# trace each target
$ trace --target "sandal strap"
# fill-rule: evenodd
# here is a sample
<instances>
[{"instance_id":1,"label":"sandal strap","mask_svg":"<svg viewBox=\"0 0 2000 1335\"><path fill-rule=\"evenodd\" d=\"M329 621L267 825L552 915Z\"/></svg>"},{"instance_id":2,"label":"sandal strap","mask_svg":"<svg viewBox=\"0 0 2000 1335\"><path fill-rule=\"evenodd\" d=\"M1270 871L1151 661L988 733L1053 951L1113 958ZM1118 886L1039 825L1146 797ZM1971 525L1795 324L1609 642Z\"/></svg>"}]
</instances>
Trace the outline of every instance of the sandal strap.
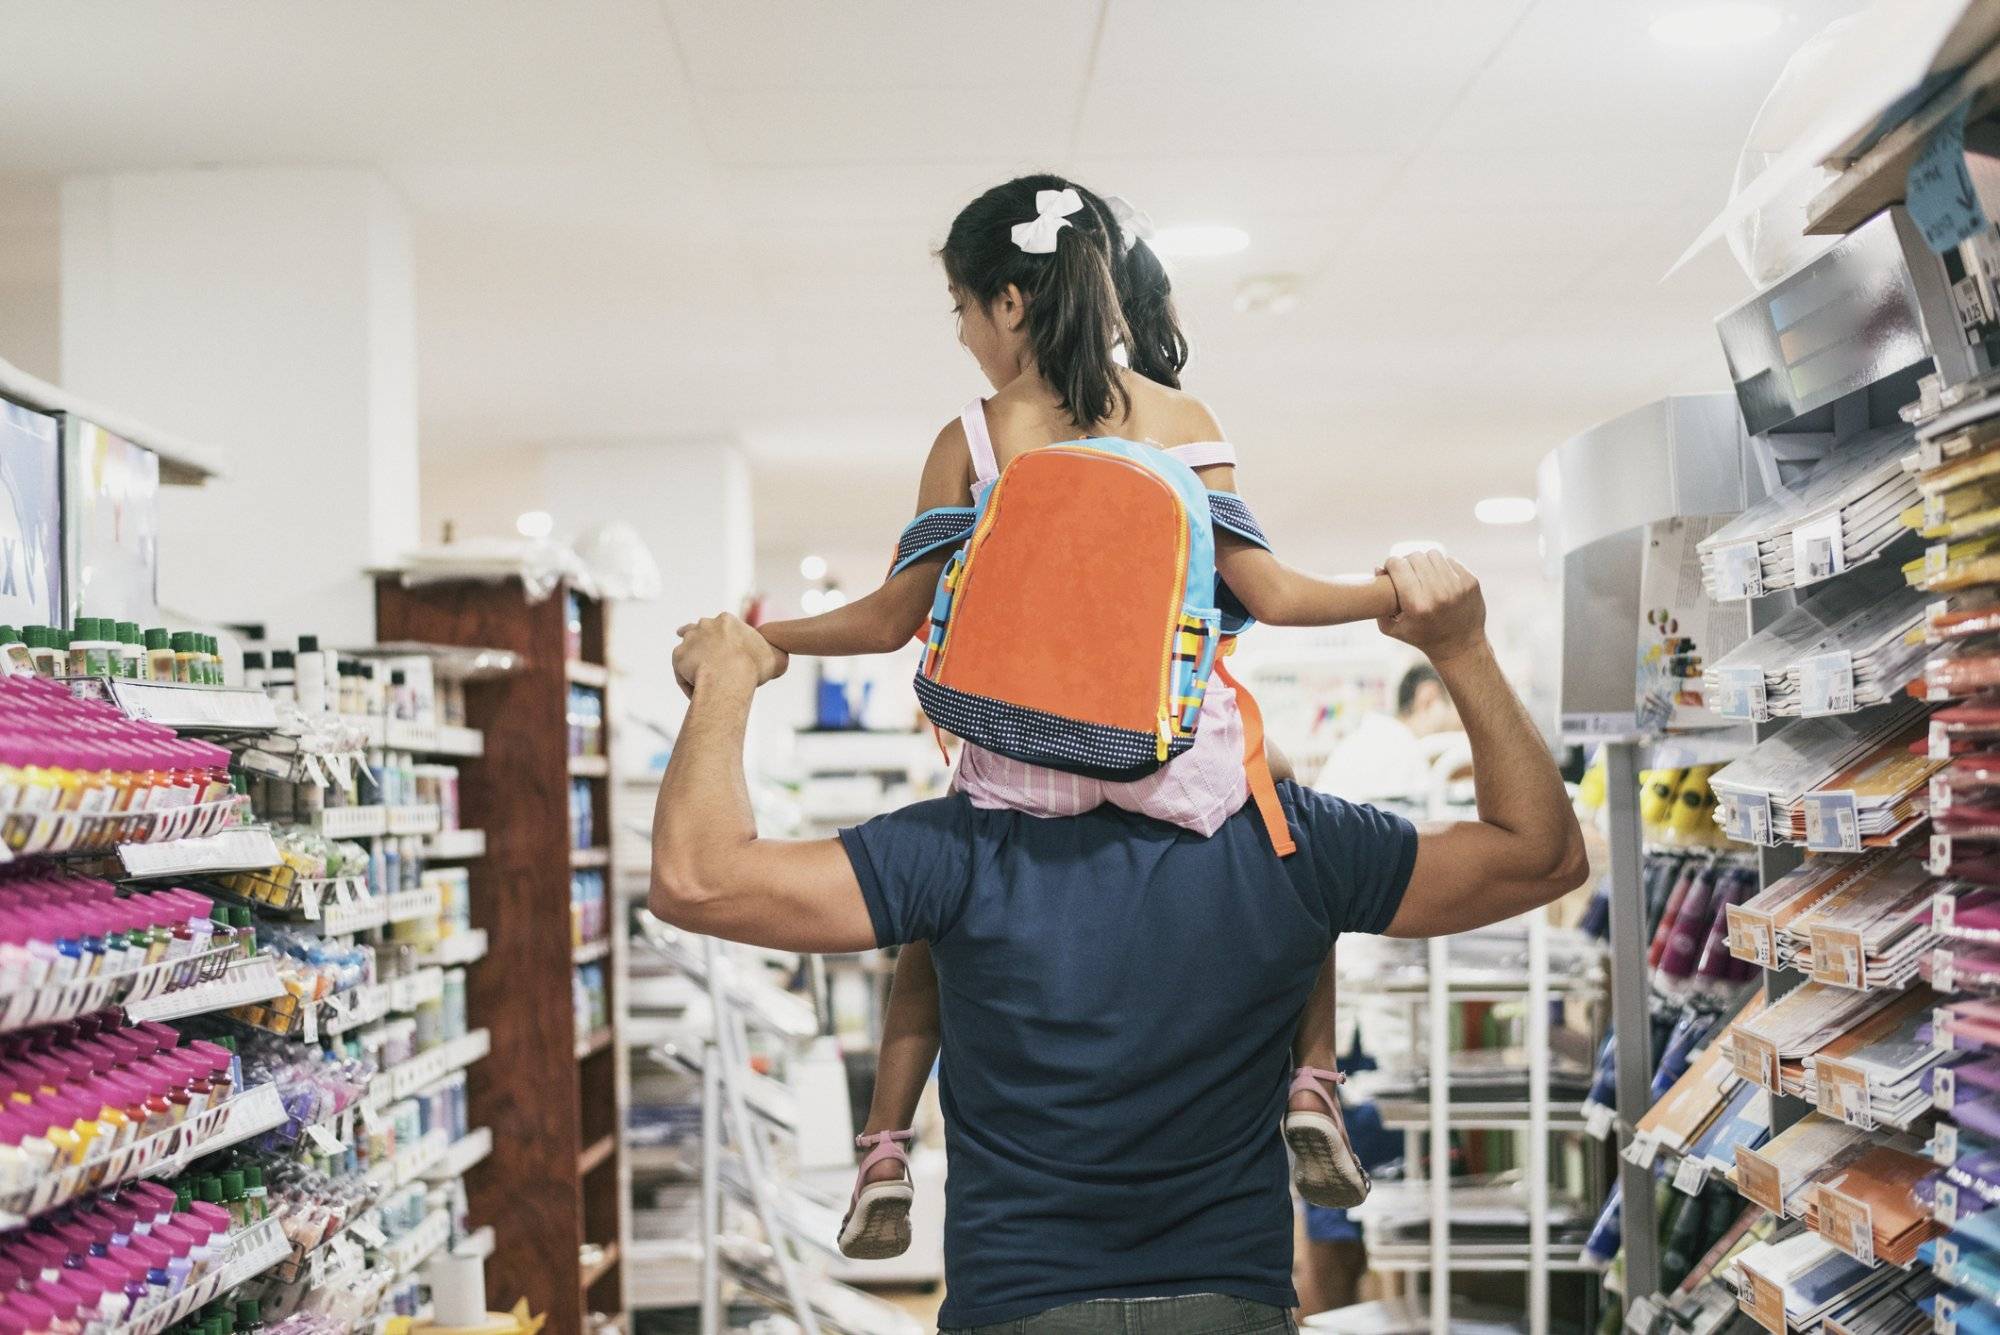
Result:
<instances>
[{"instance_id":1,"label":"sandal strap","mask_svg":"<svg viewBox=\"0 0 2000 1335\"><path fill-rule=\"evenodd\" d=\"M1337 1086L1346 1084L1346 1077L1336 1070L1308 1067L1298 1067L1295 1072L1288 1094L1288 1098L1303 1092L1312 1094L1325 1104L1329 1113L1337 1122L1341 1120L1336 1099L1328 1092L1327 1085Z\"/></svg>"},{"instance_id":2,"label":"sandal strap","mask_svg":"<svg viewBox=\"0 0 2000 1335\"><path fill-rule=\"evenodd\" d=\"M868 1171L881 1162L893 1160L899 1164L905 1181L913 1181L907 1152L904 1147L914 1139L913 1130L893 1130L858 1135L855 1142L857 1148L870 1150L857 1166L855 1186L849 1209L850 1214L864 1187L869 1184Z\"/></svg>"}]
</instances>

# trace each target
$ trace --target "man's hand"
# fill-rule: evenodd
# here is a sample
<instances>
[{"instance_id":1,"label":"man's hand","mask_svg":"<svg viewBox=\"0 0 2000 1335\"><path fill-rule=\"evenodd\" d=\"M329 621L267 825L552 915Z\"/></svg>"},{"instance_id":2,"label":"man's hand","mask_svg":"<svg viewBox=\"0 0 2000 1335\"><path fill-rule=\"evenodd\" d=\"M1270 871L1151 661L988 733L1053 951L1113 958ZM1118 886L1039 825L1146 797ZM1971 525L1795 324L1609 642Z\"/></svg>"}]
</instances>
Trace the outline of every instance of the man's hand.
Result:
<instances>
[{"instance_id":1,"label":"man's hand","mask_svg":"<svg viewBox=\"0 0 2000 1335\"><path fill-rule=\"evenodd\" d=\"M673 653L672 664L678 683L690 696L703 680L741 681L755 688L785 673L789 658L737 616L724 614L679 627L680 642Z\"/></svg>"},{"instance_id":2,"label":"man's hand","mask_svg":"<svg viewBox=\"0 0 2000 1335\"><path fill-rule=\"evenodd\" d=\"M1399 614L1378 621L1378 628L1385 634L1420 649L1434 664L1441 664L1485 643L1483 594L1475 577L1459 562L1434 548L1403 557L1391 557L1384 568L1401 602Z\"/></svg>"}]
</instances>

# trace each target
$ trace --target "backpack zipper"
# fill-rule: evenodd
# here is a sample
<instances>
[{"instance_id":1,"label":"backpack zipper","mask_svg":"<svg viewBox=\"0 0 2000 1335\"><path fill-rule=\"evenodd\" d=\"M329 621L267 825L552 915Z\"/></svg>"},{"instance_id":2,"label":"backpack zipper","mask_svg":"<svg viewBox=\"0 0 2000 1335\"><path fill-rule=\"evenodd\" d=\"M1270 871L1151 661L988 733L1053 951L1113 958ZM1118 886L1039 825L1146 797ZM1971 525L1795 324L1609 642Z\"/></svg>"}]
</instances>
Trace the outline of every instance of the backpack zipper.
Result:
<instances>
[{"instance_id":1,"label":"backpack zipper","mask_svg":"<svg viewBox=\"0 0 2000 1335\"><path fill-rule=\"evenodd\" d=\"M1157 759L1164 764L1169 756L1176 723L1172 708L1171 689L1175 645L1179 630L1180 614L1186 598L1186 583L1189 554L1188 519L1185 506L1178 492L1170 486L1166 489L1172 497L1180 520L1177 534L1175 592L1169 610L1167 632L1162 660L1157 749Z\"/></svg>"}]
</instances>

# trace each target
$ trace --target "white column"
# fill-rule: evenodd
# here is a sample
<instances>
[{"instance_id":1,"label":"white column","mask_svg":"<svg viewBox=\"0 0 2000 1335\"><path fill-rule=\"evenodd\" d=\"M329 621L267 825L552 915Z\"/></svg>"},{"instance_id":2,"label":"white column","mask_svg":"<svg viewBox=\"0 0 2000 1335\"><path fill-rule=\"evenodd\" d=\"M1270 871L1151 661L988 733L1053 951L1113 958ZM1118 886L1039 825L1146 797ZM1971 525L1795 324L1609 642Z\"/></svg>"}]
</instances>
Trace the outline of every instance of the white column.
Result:
<instances>
[{"instance_id":1,"label":"white column","mask_svg":"<svg viewBox=\"0 0 2000 1335\"><path fill-rule=\"evenodd\" d=\"M677 723L685 706L670 669L676 629L687 622L723 611L738 612L754 583L754 554L751 480L745 458L731 441L719 440L697 442L590 444L549 447L543 456L541 506L550 512L557 536L574 537L596 523L615 520L630 523L661 565L664 592L658 601L621 603L612 609L611 660L625 675L623 708L667 723Z\"/></svg>"},{"instance_id":2,"label":"white column","mask_svg":"<svg viewBox=\"0 0 2000 1335\"><path fill-rule=\"evenodd\" d=\"M161 602L170 611L217 620L264 620L278 639L309 631L329 643L365 642L373 636L373 601L365 567L394 560L418 540L417 423L412 258L406 210L379 174L357 169L280 168L102 175L65 180L61 197L61 379L67 388L152 423L229 449L230 477L206 487L166 489L161 502Z\"/></svg>"}]
</instances>

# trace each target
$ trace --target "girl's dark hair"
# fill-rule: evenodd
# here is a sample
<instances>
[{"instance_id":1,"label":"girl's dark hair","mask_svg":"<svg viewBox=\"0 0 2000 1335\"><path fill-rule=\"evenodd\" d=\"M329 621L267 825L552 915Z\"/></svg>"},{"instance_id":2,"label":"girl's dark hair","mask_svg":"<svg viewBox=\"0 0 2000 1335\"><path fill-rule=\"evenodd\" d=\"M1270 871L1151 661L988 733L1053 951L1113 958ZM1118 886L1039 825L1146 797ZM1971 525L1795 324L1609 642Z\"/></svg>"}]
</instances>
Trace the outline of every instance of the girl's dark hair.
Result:
<instances>
[{"instance_id":1,"label":"girl's dark hair","mask_svg":"<svg viewBox=\"0 0 2000 1335\"><path fill-rule=\"evenodd\" d=\"M1123 258L1116 268L1116 284L1127 328L1127 360L1132 370L1159 384L1180 388L1180 373L1188 361L1189 347L1174 306L1170 279L1154 250L1145 241L1116 235L1113 242L1122 248L1128 239L1137 241L1119 252ZM1115 235L1120 228L1107 208L1103 209ZM1099 206L1094 196L1085 194L1086 201Z\"/></svg>"},{"instance_id":2,"label":"girl's dark hair","mask_svg":"<svg viewBox=\"0 0 2000 1335\"><path fill-rule=\"evenodd\" d=\"M1019 177L984 193L959 212L939 253L950 281L962 295L988 307L1010 282L1025 296L1027 332L1038 371L1056 392L1062 407L1081 429L1129 410L1129 397L1119 379L1113 351L1123 341L1130 357L1133 339L1124 316L1118 272L1125 267L1122 238L1108 208L1095 195L1058 176L1043 174ZM1012 239L1013 226L1035 219L1037 192L1075 188L1085 204L1059 229L1053 254L1024 252Z\"/></svg>"}]
</instances>

